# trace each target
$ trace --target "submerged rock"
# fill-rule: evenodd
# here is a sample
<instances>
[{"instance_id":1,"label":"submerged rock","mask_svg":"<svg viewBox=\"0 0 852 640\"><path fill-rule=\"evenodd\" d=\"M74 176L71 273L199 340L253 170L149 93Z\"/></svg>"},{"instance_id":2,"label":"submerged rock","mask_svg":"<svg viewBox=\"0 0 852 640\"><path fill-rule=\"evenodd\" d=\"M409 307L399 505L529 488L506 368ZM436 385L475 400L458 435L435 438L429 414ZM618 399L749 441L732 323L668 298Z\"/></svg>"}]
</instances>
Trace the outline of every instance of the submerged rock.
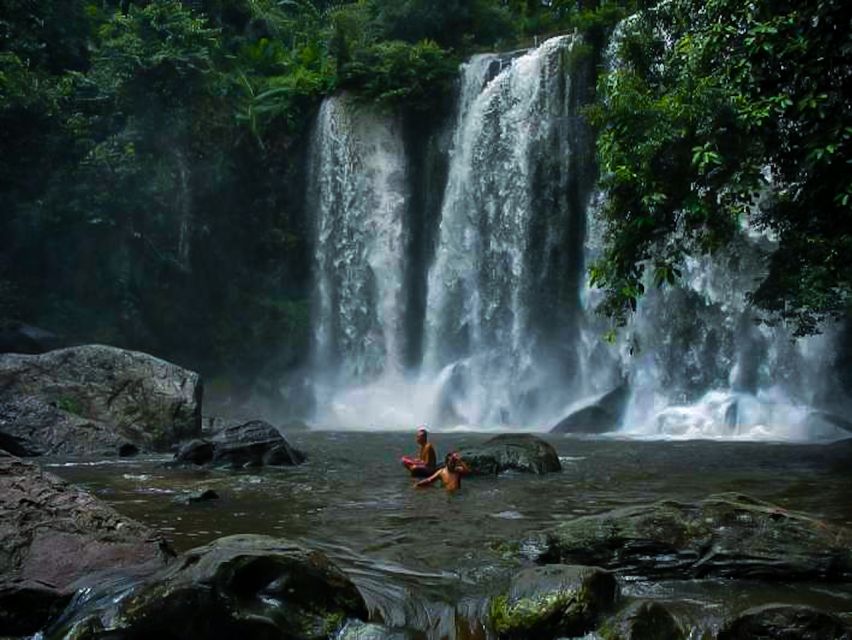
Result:
<instances>
[{"instance_id":1,"label":"submerged rock","mask_svg":"<svg viewBox=\"0 0 852 640\"><path fill-rule=\"evenodd\" d=\"M687 636L674 617L662 604L651 601L641 601L633 603L602 625L599 632L602 638L606 640L684 640Z\"/></svg>"},{"instance_id":2,"label":"submerged rock","mask_svg":"<svg viewBox=\"0 0 852 640\"><path fill-rule=\"evenodd\" d=\"M573 412L563 419L551 429L550 433L604 433L616 430L619 426L630 395L628 384L622 384L591 403Z\"/></svg>"},{"instance_id":3,"label":"submerged rock","mask_svg":"<svg viewBox=\"0 0 852 640\"><path fill-rule=\"evenodd\" d=\"M189 492L174 498L173 502L187 505L218 500L220 497L216 491L208 488L203 488L195 491Z\"/></svg>"},{"instance_id":4,"label":"submerged rock","mask_svg":"<svg viewBox=\"0 0 852 640\"><path fill-rule=\"evenodd\" d=\"M125 597L117 602L107 600L94 611L81 611L78 618L48 632L46 638L63 638L70 635L77 640L91 640L104 637L137 640L155 638L192 638L198 640L266 640L272 638L286 638L296 640L325 640L338 631L347 618L365 619L369 615L363 598L351 580L323 554L282 539L259 535L237 535L222 538L183 554L172 564L138 585Z\"/></svg>"},{"instance_id":5,"label":"submerged rock","mask_svg":"<svg viewBox=\"0 0 852 640\"><path fill-rule=\"evenodd\" d=\"M491 439L479 446L464 449L459 453L474 475L492 475L511 470L539 474L561 471L561 465L555 449L541 438L528 434L504 434Z\"/></svg>"},{"instance_id":6,"label":"submerged rock","mask_svg":"<svg viewBox=\"0 0 852 640\"><path fill-rule=\"evenodd\" d=\"M0 636L32 634L38 630L67 603L81 581L91 574L145 564L153 571L159 569L172 555L161 537L148 527L124 517L89 494L72 486L32 464L0 453L0 588Z\"/></svg>"},{"instance_id":7,"label":"submerged rock","mask_svg":"<svg viewBox=\"0 0 852 640\"><path fill-rule=\"evenodd\" d=\"M717 636L718 640L852 640L852 630L837 617L810 607L789 605L767 605L747 610L724 625Z\"/></svg>"},{"instance_id":8,"label":"submerged rock","mask_svg":"<svg viewBox=\"0 0 852 640\"><path fill-rule=\"evenodd\" d=\"M10 434L20 442L25 439L27 450L65 453L64 447L74 447L85 452L114 451L126 441L145 449L167 451L172 444L199 434L202 387L198 374L146 354L99 345L86 345L53 351L39 355L0 354L0 406L5 406L6 418L0 429L3 433ZM31 398L42 406L32 408L29 415L14 409L22 398ZM59 410L51 412L44 409L43 404ZM31 419L33 412L39 417L35 422Z\"/></svg>"},{"instance_id":9,"label":"submerged rock","mask_svg":"<svg viewBox=\"0 0 852 640\"><path fill-rule=\"evenodd\" d=\"M559 565L550 565L523 570L512 579L508 594L492 598L490 606L490 620L494 630L500 638L523 640L532 638L547 640L565 635L571 636L582 635L593 628L602 612L611 607L618 593L618 588L612 573L596 567Z\"/></svg>"},{"instance_id":10,"label":"submerged rock","mask_svg":"<svg viewBox=\"0 0 852 640\"><path fill-rule=\"evenodd\" d=\"M531 537L520 546L541 562L578 562L606 567L622 573L653 577L698 578L707 576L773 580L849 580L852 576L852 552L850 530L828 525L806 515L787 511L771 504L741 495L721 493L694 504L667 501L616 510L563 522L550 532Z\"/></svg>"}]
</instances>

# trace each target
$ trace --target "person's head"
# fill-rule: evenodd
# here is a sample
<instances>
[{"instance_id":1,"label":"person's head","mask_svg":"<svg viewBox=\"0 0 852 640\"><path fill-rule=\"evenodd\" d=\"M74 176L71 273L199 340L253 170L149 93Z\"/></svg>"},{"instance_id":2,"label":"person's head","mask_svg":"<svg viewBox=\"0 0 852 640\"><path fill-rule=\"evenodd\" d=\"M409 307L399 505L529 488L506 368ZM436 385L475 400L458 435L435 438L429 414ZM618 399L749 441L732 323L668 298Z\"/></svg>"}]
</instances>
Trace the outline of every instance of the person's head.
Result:
<instances>
[{"instance_id":1,"label":"person's head","mask_svg":"<svg viewBox=\"0 0 852 640\"><path fill-rule=\"evenodd\" d=\"M454 471L458 465L460 458L459 454L455 452L450 452L445 457L445 464L446 468L450 471Z\"/></svg>"},{"instance_id":2,"label":"person's head","mask_svg":"<svg viewBox=\"0 0 852 640\"><path fill-rule=\"evenodd\" d=\"M416 442L422 445L426 443L428 439L428 435L427 431L425 427L422 426L417 429L416 436Z\"/></svg>"}]
</instances>

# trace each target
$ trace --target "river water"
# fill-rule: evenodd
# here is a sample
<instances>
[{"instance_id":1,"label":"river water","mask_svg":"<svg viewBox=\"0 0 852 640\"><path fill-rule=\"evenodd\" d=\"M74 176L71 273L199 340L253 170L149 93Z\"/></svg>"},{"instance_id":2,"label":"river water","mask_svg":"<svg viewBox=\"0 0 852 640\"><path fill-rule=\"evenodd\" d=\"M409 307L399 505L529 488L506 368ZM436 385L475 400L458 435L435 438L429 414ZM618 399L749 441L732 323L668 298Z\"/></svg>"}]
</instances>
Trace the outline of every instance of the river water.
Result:
<instances>
[{"instance_id":1,"label":"river water","mask_svg":"<svg viewBox=\"0 0 852 640\"><path fill-rule=\"evenodd\" d=\"M376 618L421 631L428 638L485 638L479 623L487 601L523 563L511 551L512 543L565 519L662 499L697 500L714 493L733 491L768 500L787 509L803 511L832 524L852 527L852 440L828 444L778 444L731 442L550 438L563 464L563 472L540 477L511 473L492 478L467 478L460 492L450 496L440 489L415 489L397 459L415 448L411 432L309 432L288 434L290 442L307 453L310 461L300 467L246 471L166 469L164 457L101 461L48 463L49 470L90 490L123 513L159 529L181 551L233 533L261 533L298 540L325 551L352 577L364 594ZM711 629L736 608L771 602L806 603L839 613L852 623L852 586L824 584L773 584L718 580L650 582L628 578L621 579L624 596L660 599L697 629ZM489 436L479 433L437 433L432 437L439 453L484 441ZM221 498L207 503L179 504L177 497L202 487L214 489Z\"/></svg>"}]
</instances>

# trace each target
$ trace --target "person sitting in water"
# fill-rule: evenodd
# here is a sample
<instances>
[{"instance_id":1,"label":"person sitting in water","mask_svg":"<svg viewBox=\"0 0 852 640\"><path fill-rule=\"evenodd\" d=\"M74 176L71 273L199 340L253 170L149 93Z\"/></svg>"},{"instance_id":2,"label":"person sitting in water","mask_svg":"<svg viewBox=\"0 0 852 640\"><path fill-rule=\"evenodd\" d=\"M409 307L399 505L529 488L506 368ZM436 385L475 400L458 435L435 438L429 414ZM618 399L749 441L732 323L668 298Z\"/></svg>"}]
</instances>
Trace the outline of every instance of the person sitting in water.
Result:
<instances>
[{"instance_id":1,"label":"person sitting in water","mask_svg":"<svg viewBox=\"0 0 852 640\"><path fill-rule=\"evenodd\" d=\"M422 426L417 429L416 436L416 441L418 445L418 454L414 457L405 456L401 459L403 464L413 475L422 477L430 475L435 471L437 464L437 458L435 450L433 446L428 440L428 435L426 427Z\"/></svg>"},{"instance_id":2,"label":"person sitting in water","mask_svg":"<svg viewBox=\"0 0 852 640\"><path fill-rule=\"evenodd\" d=\"M417 482L414 487L425 487L430 485L440 479L444 488L448 491L457 491L461 486L461 476L471 472L466 463L461 459L458 453L453 452L447 455L445 459L445 465L429 477Z\"/></svg>"}]
</instances>

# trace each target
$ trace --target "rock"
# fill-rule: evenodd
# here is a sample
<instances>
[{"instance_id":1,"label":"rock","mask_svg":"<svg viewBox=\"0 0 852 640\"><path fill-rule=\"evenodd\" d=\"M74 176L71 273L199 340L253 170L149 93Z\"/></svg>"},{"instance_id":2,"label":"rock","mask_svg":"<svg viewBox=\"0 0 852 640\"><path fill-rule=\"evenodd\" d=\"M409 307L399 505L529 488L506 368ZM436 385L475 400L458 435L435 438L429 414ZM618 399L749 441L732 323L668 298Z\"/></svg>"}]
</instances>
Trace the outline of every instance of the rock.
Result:
<instances>
[{"instance_id":1,"label":"rock","mask_svg":"<svg viewBox=\"0 0 852 640\"><path fill-rule=\"evenodd\" d=\"M120 442L130 442L144 449L167 451L172 444L197 435L200 431L200 408L202 387L198 374L146 354L98 345L85 345L34 355L0 354L0 405L17 402L23 397L34 398L63 412L56 429L47 420L47 414L41 413L44 422L41 428L30 432L29 439L45 450L56 450L67 438L76 439L74 424L68 422L68 413L93 425L81 438L91 442L93 447L115 451ZM19 421L2 427L3 432L22 428ZM112 437L94 437L103 433L111 433Z\"/></svg>"},{"instance_id":2,"label":"rock","mask_svg":"<svg viewBox=\"0 0 852 640\"><path fill-rule=\"evenodd\" d=\"M195 439L181 445L173 460L178 463L185 464L204 465L210 463L213 459L214 446L212 442L199 439Z\"/></svg>"},{"instance_id":3,"label":"rock","mask_svg":"<svg viewBox=\"0 0 852 640\"><path fill-rule=\"evenodd\" d=\"M215 436L212 441L214 447L212 464L238 468L268 465L279 466L300 464L306 460L304 454L292 447L275 427L265 421L255 420L243 424L227 428Z\"/></svg>"},{"instance_id":4,"label":"rock","mask_svg":"<svg viewBox=\"0 0 852 640\"><path fill-rule=\"evenodd\" d=\"M719 640L852 640L852 630L837 617L810 607L772 604L747 610L733 620L725 624L717 636Z\"/></svg>"},{"instance_id":5,"label":"rock","mask_svg":"<svg viewBox=\"0 0 852 640\"><path fill-rule=\"evenodd\" d=\"M651 601L641 601L633 603L628 607L609 620L601 627L600 635L607 640L684 640L686 636L683 630L673 616L662 604Z\"/></svg>"},{"instance_id":6,"label":"rock","mask_svg":"<svg viewBox=\"0 0 852 640\"><path fill-rule=\"evenodd\" d=\"M208 488L205 488L190 492L173 498L173 502L186 505L217 500L220 498L219 494L213 490Z\"/></svg>"},{"instance_id":7,"label":"rock","mask_svg":"<svg viewBox=\"0 0 852 640\"><path fill-rule=\"evenodd\" d=\"M0 324L0 353L39 354L64 346L63 341L60 337L53 333L37 327L19 322L5 322Z\"/></svg>"},{"instance_id":8,"label":"rock","mask_svg":"<svg viewBox=\"0 0 852 640\"><path fill-rule=\"evenodd\" d=\"M77 640L90 640L107 637L140 640L151 638L192 638L196 640L266 640L272 638L287 638L297 640L325 640L340 629L347 618L367 618L367 607L355 585L323 554L285 540L259 535L237 535L222 538L182 554L173 564L140 583L123 599L98 599L94 609L82 610L62 627L48 630L47 638L63 638L72 635Z\"/></svg>"},{"instance_id":9,"label":"rock","mask_svg":"<svg viewBox=\"0 0 852 640\"><path fill-rule=\"evenodd\" d=\"M11 456L0 455L0 585L0 636L32 634L38 630L68 602L79 582L95 572L145 565L153 571L163 566L172 554L163 539L148 527L122 516L87 493L72 486L32 464Z\"/></svg>"},{"instance_id":10,"label":"rock","mask_svg":"<svg viewBox=\"0 0 852 640\"><path fill-rule=\"evenodd\" d=\"M522 543L521 548L540 562L576 562L601 566L632 575L681 578L722 577L773 580L849 580L852 576L852 533L847 529L827 525L806 515L787 511L771 504L737 494L720 494L691 505L670 501L619 509L602 514L578 518L564 522L548 533L535 535Z\"/></svg>"},{"instance_id":11,"label":"rock","mask_svg":"<svg viewBox=\"0 0 852 640\"><path fill-rule=\"evenodd\" d=\"M625 409L630 396L629 386L624 383L585 406L573 412L563 419L550 430L551 433L605 433L618 429Z\"/></svg>"},{"instance_id":12,"label":"rock","mask_svg":"<svg viewBox=\"0 0 852 640\"><path fill-rule=\"evenodd\" d=\"M0 447L17 456L26 457L46 455L79 455L99 453L112 456L128 442L107 424L75 415L35 397L19 396L0 401Z\"/></svg>"},{"instance_id":13,"label":"rock","mask_svg":"<svg viewBox=\"0 0 852 640\"><path fill-rule=\"evenodd\" d=\"M461 457L468 465L474 475L492 475L510 470L540 474L561 471L561 464L554 448L541 438L527 434L504 434L491 439L479 446L466 448L459 452Z\"/></svg>"},{"instance_id":14,"label":"rock","mask_svg":"<svg viewBox=\"0 0 852 640\"><path fill-rule=\"evenodd\" d=\"M396 629L392 629L380 624L368 623L358 620L349 620L334 640L414 640L414 635L402 630Z\"/></svg>"},{"instance_id":15,"label":"rock","mask_svg":"<svg viewBox=\"0 0 852 640\"><path fill-rule=\"evenodd\" d=\"M597 567L557 565L524 569L512 579L508 594L492 598L489 609L491 625L499 638L525 640L531 638L546 640L566 635L571 636L582 635L593 628L602 612L611 607L618 593L618 587L612 574Z\"/></svg>"}]
</instances>

